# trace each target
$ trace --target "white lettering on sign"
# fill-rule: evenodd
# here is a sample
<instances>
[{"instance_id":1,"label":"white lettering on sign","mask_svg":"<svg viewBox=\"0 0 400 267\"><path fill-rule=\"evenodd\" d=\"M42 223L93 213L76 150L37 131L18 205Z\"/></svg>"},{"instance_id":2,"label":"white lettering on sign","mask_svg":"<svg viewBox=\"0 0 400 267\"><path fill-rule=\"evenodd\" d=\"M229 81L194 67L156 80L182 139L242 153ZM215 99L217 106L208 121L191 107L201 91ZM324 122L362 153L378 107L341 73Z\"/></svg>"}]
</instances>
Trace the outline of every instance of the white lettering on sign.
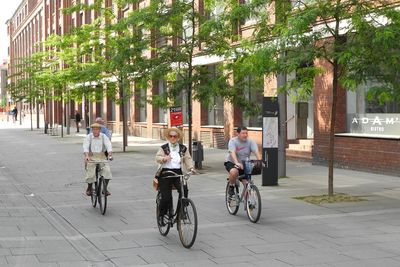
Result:
<instances>
[{"instance_id":1,"label":"white lettering on sign","mask_svg":"<svg viewBox=\"0 0 400 267\"><path fill-rule=\"evenodd\" d=\"M383 127L371 127L371 131L376 132L384 132L385 128Z\"/></svg>"},{"instance_id":2,"label":"white lettering on sign","mask_svg":"<svg viewBox=\"0 0 400 267\"><path fill-rule=\"evenodd\" d=\"M352 122L352 124L365 124L380 125L387 124L393 125L396 123L400 123L400 121L398 117L395 118L391 117L393 118L380 119L377 115L375 118L371 118L363 117L361 118L353 117Z\"/></svg>"},{"instance_id":3,"label":"white lettering on sign","mask_svg":"<svg viewBox=\"0 0 400 267\"><path fill-rule=\"evenodd\" d=\"M348 128L351 133L367 133L378 134L393 135L400 136L400 113L368 113L366 114L350 114Z\"/></svg>"}]
</instances>

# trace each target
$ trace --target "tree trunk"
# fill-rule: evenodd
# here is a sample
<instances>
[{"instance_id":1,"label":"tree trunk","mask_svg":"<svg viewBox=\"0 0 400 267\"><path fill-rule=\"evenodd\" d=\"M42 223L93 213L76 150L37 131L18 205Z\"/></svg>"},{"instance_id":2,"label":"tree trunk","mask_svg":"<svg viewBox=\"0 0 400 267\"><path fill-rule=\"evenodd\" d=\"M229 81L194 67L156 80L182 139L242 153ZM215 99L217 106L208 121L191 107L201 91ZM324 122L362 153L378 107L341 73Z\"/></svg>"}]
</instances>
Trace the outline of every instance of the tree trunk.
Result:
<instances>
[{"instance_id":1,"label":"tree trunk","mask_svg":"<svg viewBox=\"0 0 400 267\"><path fill-rule=\"evenodd\" d=\"M62 94L64 93L61 93L61 99L60 103L61 109L61 136L63 139L64 135L64 111L65 113L64 108L64 103L63 96Z\"/></svg>"},{"instance_id":2,"label":"tree trunk","mask_svg":"<svg viewBox=\"0 0 400 267\"><path fill-rule=\"evenodd\" d=\"M187 94L188 113L188 141L189 151L192 156L193 156L192 145L192 98L192 87L190 84L189 87Z\"/></svg>"},{"instance_id":3,"label":"tree trunk","mask_svg":"<svg viewBox=\"0 0 400 267\"><path fill-rule=\"evenodd\" d=\"M190 154L193 155L192 146L192 94L193 84L192 80L193 76L193 66L192 62L194 51L195 41L194 39L196 26L195 15L194 15L196 11L195 6L195 1L192 1L192 14L193 14L191 18L192 28L192 33L191 38L193 38L191 43L189 55L188 74L188 81L189 79L188 87L188 96L187 100L188 108L188 129L189 133L188 134L189 138L188 142L189 150Z\"/></svg>"},{"instance_id":4,"label":"tree trunk","mask_svg":"<svg viewBox=\"0 0 400 267\"><path fill-rule=\"evenodd\" d=\"M38 130L40 127L40 117L39 104L36 98L36 111L37 122L36 125Z\"/></svg>"},{"instance_id":5,"label":"tree trunk","mask_svg":"<svg viewBox=\"0 0 400 267\"><path fill-rule=\"evenodd\" d=\"M120 97L120 101L121 115L123 123L123 140L122 144L123 148L123 152L126 152L127 140L127 124L125 108L125 102L124 83L123 78L121 78L120 81L119 87Z\"/></svg>"},{"instance_id":6,"label":"tree trunk","mask_svg":"<svg viewBox=\"0 0 400 267\"><path fill-rule=\"evenodd\" d=\"M32 100L30 100L30 117L31 131L33 131L33 120L32 105Z\"/></svg>"},{"instance_id":7,"label":"tree trunk","mask_svg":"<svg viewBox=\"0 0 400 267\"><path fill-rule=\"evenodd\" d=\"M329 169L328 174L328 192L329 196L333 196L334 192L333 179L334 157L335 130L336 120L337 93L338 89L338 74L339 76L338 70L338 64L337 60L334 60L333 65L333 80L332 97L331 118L330 125L329 142L328 165Z\"/></svg>"}]
</instances>

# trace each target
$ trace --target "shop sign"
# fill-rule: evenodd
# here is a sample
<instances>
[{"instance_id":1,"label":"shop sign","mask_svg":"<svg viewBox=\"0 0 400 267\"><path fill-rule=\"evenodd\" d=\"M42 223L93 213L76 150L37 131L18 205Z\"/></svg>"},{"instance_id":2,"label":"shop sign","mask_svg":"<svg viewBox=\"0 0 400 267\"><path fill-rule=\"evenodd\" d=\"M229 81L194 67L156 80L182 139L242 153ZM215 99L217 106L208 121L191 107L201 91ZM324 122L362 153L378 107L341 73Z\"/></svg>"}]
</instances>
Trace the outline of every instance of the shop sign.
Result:
<instances>
[{"instance_id":1,"label":"shop sign","mask_svg":"<svg viewBox=\"0 0 400 267\"><path fill-rule=\"evenodd\" d=\"M348 120L347 120L350 131L350 133L371 134L392 135L400 135L400 114L389 113L385 114L379 113L370 113L368 114L349 114Z\"/></svg>"}]
</instances>

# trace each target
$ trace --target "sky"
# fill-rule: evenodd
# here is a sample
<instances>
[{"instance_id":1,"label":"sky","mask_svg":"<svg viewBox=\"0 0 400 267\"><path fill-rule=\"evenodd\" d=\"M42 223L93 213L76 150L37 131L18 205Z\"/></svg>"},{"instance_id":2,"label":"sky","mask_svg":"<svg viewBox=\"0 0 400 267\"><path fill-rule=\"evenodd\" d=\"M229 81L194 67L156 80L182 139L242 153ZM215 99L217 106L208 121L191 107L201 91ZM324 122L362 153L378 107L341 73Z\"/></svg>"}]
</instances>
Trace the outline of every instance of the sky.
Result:
<instances>
[{"instance_id":1,"label":"sky","mask_svg":"<svg viewBox=\"0 0 400 267\"><path fill-rule=\"evenodd\" d=\"M17 8L22 1L23 0L3 0L1 1L0 10L0 63L2 63L4 59L7 59L7 53L8 43L7 30L6 21L10 18L11 18Z\"/></svg>"}]
</instances>

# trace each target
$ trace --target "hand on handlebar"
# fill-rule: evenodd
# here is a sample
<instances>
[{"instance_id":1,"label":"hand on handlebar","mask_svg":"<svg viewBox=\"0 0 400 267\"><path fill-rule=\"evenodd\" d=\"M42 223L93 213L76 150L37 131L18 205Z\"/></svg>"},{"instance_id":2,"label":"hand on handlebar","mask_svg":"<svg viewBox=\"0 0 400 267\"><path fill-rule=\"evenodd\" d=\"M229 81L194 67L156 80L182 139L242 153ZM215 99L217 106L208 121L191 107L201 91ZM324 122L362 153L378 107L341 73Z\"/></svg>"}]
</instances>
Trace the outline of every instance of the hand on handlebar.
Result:
<instances>
[{"instance_id":1,"label":"hand on handlebar","mask_svg":"<svg viewBox=\"0 0 400 267\"><path fill-rule=\"evenodd\" d=\"M242 170L243 169L243 165L240 163L236 164L235 163L235 167Z\"/></svg>"}]
</instances>

